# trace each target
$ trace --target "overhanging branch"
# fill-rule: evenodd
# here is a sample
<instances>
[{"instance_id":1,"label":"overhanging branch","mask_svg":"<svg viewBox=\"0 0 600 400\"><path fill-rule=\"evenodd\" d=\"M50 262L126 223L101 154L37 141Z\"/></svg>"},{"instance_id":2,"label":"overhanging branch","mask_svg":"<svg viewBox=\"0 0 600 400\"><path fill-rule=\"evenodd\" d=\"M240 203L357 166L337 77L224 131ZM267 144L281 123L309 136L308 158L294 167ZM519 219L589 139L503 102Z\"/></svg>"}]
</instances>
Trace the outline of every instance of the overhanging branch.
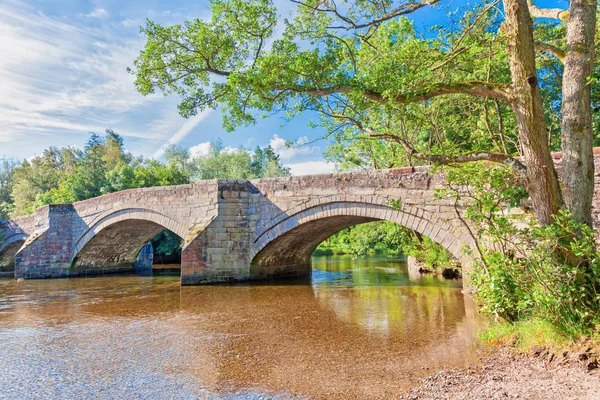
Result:
<instances>
[{"instance_id":1,"label":"overhanging branch","mask_svg":"<svg viewBox=\"0 0 600 400\"><path fill-rule=\"evenodd\" d=\"M506 102L510 102L510 96L508 90L510 86L507 84L494 83L479 81L469 81L460 83L440 84L435 86L430 90L419 93L409 93L402 95L395 96L393 100L398 103L402 104L421 101L425 101L438 96L453 94L467 94L478 97L492 98L502 100Z\"/></svg>"},{"instance_id":2,"label":"overhanging branch","mask_svg":"<svg viewBox=\"0 0 600 400\"><path fill-rule=\"evenodd\" d=\"M473 96L497 99L507 102L510 102L509 84L494 83L479 81L464 82L444 84L439 84L426 91L402 93L391 97L385 96L378 92L367 89L355 88L351 86L338 86L323 88L295 86L297 87L281 87L274 89L278 91L289 91L297 93L303 93L312 96L326 96L338 93L349 93L354 92L370 100L383 104L391 103L404 104L429 100L438 96L454 94L468 94Z\"/></svg>"},{"instance_id":3,"label":"overhanging branch","mask_svg":"<svg viewBox=\"0 0 600 400\"><path fill-rule=\"evenodd\" d=\"M340 21L341 21L342 25L334 26L327 26L328 29L356 30L375 27L381 23L400 16L409 14L421 8L438 3L441 0L424 0L420 2L408 2L369 21L364 22L360 22L342 14L335 5L328 7L321 7L323 4L315 6L310 5L299 0L291 0L292 2L304 7L309 8L317 12L327 13L332 15Z\"/></svg>"},{"instance_id":4,"label":"overhanging branch","mask_svg":"<svg viewBox=\"0 0 600 400\"><path fill-rule=\"evenodd\" d=\"M361 121L351 116L330 112L322 111L324 115L328 116L335 119L343 120L369 135L370 138L377 139L381 139L400 144L410 156L431 162L444 165L482 161L487 161L502 164L508 166L519 176L525 178L527 175L527 167L517 159L504 153L480 151L464 153L457 155L437 155L420 153L405 140L396 135L380 133L369 127L363 125Z\"/></svg>"},{"instance_id":5,"label":"overhanging branch","mask_svg":"<svg viewBox=\"0 0 600 400\"><path fill-rule=\"evenodd\" d=\"M367 131L371 137L395 142L400 144L410 156L435 163L444 165L482 161L487 161L506 165L520 176L525 177L527 172L527 168L520 161L513 157L503 153L481 151L464 153L457 155L436 155L420 153L413 148L409 143L398 136L387 134L370 133Z\"/></svg>"}]
</instances>

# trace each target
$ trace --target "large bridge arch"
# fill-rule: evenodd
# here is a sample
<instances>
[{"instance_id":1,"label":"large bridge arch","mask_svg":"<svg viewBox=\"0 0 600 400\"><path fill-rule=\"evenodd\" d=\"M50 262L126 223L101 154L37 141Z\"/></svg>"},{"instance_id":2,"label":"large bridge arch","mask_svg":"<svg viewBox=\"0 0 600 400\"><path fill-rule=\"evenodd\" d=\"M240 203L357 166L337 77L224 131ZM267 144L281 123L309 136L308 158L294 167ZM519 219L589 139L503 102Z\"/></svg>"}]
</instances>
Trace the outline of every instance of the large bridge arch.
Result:
<instances>
[{"instance_id":1,"label":"large bridge arch","mask_svg":"<svg viewBox=\"0 0 600 400\"><path fill-rule=\"evenodd\" d=\"M391 221L408 228L428 237L450 251L456 258L464 260L463 249L471 245L471 240L462 231L452 230L450 225L420 217L411 212L393 208L388 205L347 201L337 201L310 207L291 215L281 218L258 232L255 236L251 254L250 277L255 280L272 276L284 276L305 275L310 272L312 253L320 243L338 231L354 225L381 220Z\"/></svg>"},{"instance_id":2,"label":"large bridge arch","mask_svg":"<svg viewBox=\"0 0 600 400\"><path fill-rule=\"evenodd\" d=\"M88 230L75 241L73 255L71 263L71 275L84 275L105 272L118 272L126 270L132 270L140 252L149 241L163 230L167 229L182 238L186 237L188 233L186 229L176 221L156 211L145 209L135 208L116 211L104 216L93 222Z\"/></svg>"}]
</instances>

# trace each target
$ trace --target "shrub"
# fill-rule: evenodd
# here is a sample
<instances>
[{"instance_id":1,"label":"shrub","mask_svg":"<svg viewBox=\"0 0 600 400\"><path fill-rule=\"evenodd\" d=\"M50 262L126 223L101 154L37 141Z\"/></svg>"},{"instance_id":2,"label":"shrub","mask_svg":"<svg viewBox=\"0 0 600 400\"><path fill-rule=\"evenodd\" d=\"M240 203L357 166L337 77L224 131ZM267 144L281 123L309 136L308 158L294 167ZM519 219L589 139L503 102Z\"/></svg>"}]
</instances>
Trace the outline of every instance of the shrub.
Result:
<instances>
[{"instance_id":1,"label":"shrub","mask_svg":"<svg viewBox=\"0 0 600 400\"><path fill-rule=\"evenodd\" d=\"M509 213L510 209L524 199L525 190L507 168L482 164L473 164L465 167L450 170L447 175L449 189L441 190L438 195L452 198L457 202L464 201L466 205L464 214L478 243L482 258L475 264L471 277L471 283L482 309L512 323L528 320L539 320L547 322L571 337L591 333L600 322L600 253L596 250L594 230L586 225L576 222L567 210L554 216L554 223L540 227L531 216Z\"/></svg>"}]
</instances>

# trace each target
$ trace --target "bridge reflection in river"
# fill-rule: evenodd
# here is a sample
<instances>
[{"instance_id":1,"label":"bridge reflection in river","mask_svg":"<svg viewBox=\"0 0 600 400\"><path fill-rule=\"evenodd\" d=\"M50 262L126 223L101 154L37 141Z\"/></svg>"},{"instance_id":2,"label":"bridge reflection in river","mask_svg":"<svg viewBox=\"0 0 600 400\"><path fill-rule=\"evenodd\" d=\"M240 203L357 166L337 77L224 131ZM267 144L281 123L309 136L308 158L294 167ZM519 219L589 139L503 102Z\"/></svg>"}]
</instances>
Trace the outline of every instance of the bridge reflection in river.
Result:
<instances>
[{"instance_id":1,"label":"bridge reflection in river","mask_svg":"<svg viewBox=\"0 0 600 400\"><path fill-rule=\"evenodd\" d=\"M251 284L181 287L176 277L143 277L129 276L17 282L11 279L0 280L0 363L4 372L0 376L0 398L62 397L134 398L258 398L262 395L286 398L297 396L337 398L391 398L423 376L442 368L467 366L478 361L474 346L478 320L469 300L463 297L459 282L426 277L419 280L409 279L405 264L396 260L374 259L354 260L336 257L315 259L313 279Z\"/></svg>"}]
</instances>

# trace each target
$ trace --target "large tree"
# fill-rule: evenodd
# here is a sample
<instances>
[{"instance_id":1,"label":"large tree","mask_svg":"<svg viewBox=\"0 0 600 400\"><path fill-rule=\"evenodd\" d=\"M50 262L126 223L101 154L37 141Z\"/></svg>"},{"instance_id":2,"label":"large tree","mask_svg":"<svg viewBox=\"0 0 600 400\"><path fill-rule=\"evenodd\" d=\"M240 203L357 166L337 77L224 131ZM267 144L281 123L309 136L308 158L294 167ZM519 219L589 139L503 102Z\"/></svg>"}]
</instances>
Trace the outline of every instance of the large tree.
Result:
<instances>
[{"instance_id":1,"label":"large tree","mask_svg":"<svg viewBox=\"0 0 600 400\"><path fill-rule=\"evenodd\" d=\"M278 12L269 0L213 0L211 20L191 20L182 25L164 26L149 21L142 30L147 36L146 45L134 64L137 90L146 95L158 90L181 95L180 113L187 118L208 107L223 107L227 128L254 122L257 116L284 110L288 116L308 111L319 113L330 135L351 131L357 136L389 141L401 145L410 156L440 163L449 163L485 160L506 164L524 178L539 222L546 225L565 204L579 220L591 224L591 198L593 190L592 123L590 108L590 78L593 71L596 24L596 4L587 0L571 0L570 10L542 9L524 0L503 0L501 13L497 0L486 2L464 12L461 18L420 36L406 17L417 10L436 5L440 0L406 1L359 0L337 3L332 0L291 0L297 7L279 38L276 32ZM486 118L496 118L500 136L492 135L497 146L461 153L454 146L442 147L443 152L423 152L413 126L430 106L465 101L465 96L486 104ZM546 108L557 103L562 104L561 142L565 153L562 188L551 156ZM544 91L557 97L544 100L536 63L536 48L538 56L549 55L564 63L562 90ZM549 18L566 25L566 49L540 41L534 28L547 23ZM514 150L502 140L503 122L513 118L517 140ZM512 113L511 118L503 119L507 107ZM543 24L534 24L534 18L542 18ZM523 155L522 162L513 156Z\"/></svg>"}]
</instances>

